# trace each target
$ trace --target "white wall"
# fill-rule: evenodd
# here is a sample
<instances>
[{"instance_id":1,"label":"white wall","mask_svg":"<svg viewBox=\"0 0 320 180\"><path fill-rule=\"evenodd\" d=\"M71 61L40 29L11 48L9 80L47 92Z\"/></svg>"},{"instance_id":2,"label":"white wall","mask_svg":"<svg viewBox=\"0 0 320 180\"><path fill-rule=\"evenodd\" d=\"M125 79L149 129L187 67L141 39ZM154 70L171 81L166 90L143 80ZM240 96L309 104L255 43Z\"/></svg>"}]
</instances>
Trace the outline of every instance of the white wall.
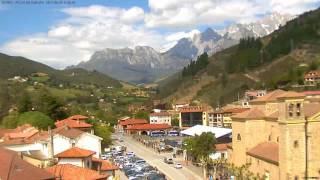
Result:
<instances>
[{"instance_id":1,"label":"white wall","mask_svg":"<svg viewBox=\"0 0 320 180\"><path fill-rule=\"evenodd\" d=\"M72 146L72 140L69 140L71 139L65 137L58 134L53 137L54 154L55 155L66 150L71 148ZM81 148L80 146L79 148Z\"/></svg>"},{"instance_id":2,"label":"white wall","mask_svg":"<svg viewBox=\"0 0 320 180\"><path fill-rule=\"evenodd\" d=\"M171 125L171 116L150 116L150 124L166 124Z\"/></svg>"},{"instance_id":3,"label":"white wall","mask_svg":"<svg viewBox=\"0 0 320 180\"><path fill-rule=\"evenodd\" d=\"M38 143L33 143L35 144L30 144L14 145L5 145L4 147L11 150L18 152L26 151L37 150L42 150L42 145Z\"/></svg>"},{"instance_id":4,"label":"white wall","mask_svg":"<svg viewBox=\"0 0 320 180\"><path fill-rule=\"evenodd\" d=\"M227 159L228 158L227 151L228 150L224 151L218 151L215 153L213 153L210 155L209 156L211 159L216 160L221 158L221 154L224 153L224 158Z\"/></svg>"},{"instance_id":5,"label":"white wall","mask_svg":"<svg viewBox=\"0 0 320 180\"><path fill-rule=\"evenodd\" d=\"M59 158L58 164L71 164L79 167L83 167L83 163L82 159L78 158L61 158L60 160Z\"/></svg>"},{"instance_id":6,"label":"white wall","mask_svg":"<svg viewBox=\"0 0 320 180\"><path fill-rule=\"evenodd\" d=\"M99 137L91 134L85 133L84 133L77 139L76 146L77 147L93 151L97 152L92 156L96 157L100 157L101 151L101 141Z\"/></svg>"}]
</instances>

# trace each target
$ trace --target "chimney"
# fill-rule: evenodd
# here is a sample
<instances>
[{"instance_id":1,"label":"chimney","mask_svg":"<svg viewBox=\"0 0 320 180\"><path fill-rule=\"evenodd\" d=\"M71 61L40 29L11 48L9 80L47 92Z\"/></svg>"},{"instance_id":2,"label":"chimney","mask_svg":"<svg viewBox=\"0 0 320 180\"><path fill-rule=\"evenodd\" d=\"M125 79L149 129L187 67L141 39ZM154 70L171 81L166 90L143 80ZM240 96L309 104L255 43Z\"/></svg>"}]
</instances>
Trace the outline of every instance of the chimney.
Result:
<instances>
[{"instance_id":1,"label":"chimney","mask_svg":"<svg viewBox=\"0 0 320 180\"><path fill-rule=\"evenodd\" d=\"M53 161L54 155L54 151L53 136L52 131L50 126L48 126L49 141L48 147L49 159L52 159Z\"/></svg>"}]
</instances>

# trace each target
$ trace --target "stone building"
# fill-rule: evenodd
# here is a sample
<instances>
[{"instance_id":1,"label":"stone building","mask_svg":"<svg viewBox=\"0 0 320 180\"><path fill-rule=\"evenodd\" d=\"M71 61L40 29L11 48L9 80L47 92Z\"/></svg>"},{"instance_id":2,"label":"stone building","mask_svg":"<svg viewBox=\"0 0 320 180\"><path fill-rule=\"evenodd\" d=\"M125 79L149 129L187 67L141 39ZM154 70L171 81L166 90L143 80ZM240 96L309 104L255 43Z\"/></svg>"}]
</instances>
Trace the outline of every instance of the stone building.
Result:
<instances>
[{"instance_id":1,"label":"stone building","mask_svg":"<svg viewBox=\"0 0 320 180\"><path fill-rule=\"evenodd\" d=\"M242 113L232 116L232 143L228 147L229 161L238 166L245 164L250 164L249 170L257 174L264 175L267 179L278 180L276 179L284 180L291 179L296 180L310 178L320 178L320 102L314 99L306 97L303 93L288 91L276 90L264 96L251 101L251 109Z\"/></svg>"}]
</instances>

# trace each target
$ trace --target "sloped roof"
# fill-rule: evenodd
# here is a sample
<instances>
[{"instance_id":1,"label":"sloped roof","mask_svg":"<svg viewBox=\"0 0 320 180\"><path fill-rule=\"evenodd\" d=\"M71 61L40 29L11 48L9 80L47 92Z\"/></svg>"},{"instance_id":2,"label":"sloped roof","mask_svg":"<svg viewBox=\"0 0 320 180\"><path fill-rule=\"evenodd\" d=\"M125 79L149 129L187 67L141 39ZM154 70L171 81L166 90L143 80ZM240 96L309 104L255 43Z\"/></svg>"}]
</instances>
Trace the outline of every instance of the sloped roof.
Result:
<instances>
[{"instance_id":1,"label":"sloped roof","mask_svg":"<svg viewBox=\"0 0 320 180\"><path fill-rule=\"evenodd\" d=\"M259 144L246 152L248 153L247 154L256 158L272 163L278 165L279 163L279 147L278 143L272 142L266 142Z\"/></svg>"},{"instance_id":2,"label":"sloped roof","mask_svg":"<svg viewBox=\"0 0 320 180\"><path fill-rule=\"evenodd\" d=\"M223 113L232 113L236 114L237 113L241 113L249 110L251 108L230 108L222 110Z\"/></svg>"},{"instance_id":3,"label":"sloped roof","mask_svg":"<svg viewBox=\"0 0 320 180\"><path fill-rule=\"evenodd\" d=\"M232 129L225 128L213 127L200 125L196 125L194 126L189 128L185 130L181 131L181 134L187 135L191 136L200 135L204 132L213 132L211 133L215 134L215 137L218 138L232 132Z\"/></svg>"},{"instance_id":4,"label":"sloped roof","mask_svg":"<svg viewBox=\"0 0 320 180\"><path fill-rule=\"evenodd\" d=\"M70 119L69 118L55 122L56 127L59 127L67 125L68 127L73 128L88 128L92 127L92 125L82 121Z\"/></svg>"},{"instance_id":5,"label":"sloped roof","mask_svg":"<svg viewBox=\"0 0 320 180\"><path fill-rule=\"evenodd\" d=\"M143 119L138 119L130 118L132 119L128 119L120 122L120 125L124 126L125 125L141 124L146 124L149 122L147 120Z\"/></svg>"},{"instance_id":6,"label":"sloped roof","mask_svg":"<svg viewBox=\"0 0 320 180\"><path fill-rule=\"evenodd\" d=\"M260 110L256 108L251 108L250 110L242 112L242 113L237 114L233 116L232 117L232 118L239 119L258 119L266 117L266 115Z\"/></svg>"},{"instance_id":7,"label":"sloped roof","mask_svg":"<svg viewBox=\"0 0 320 180\"><path fill-rule=\"evenodd\" d=\"M73 148L68 149L55 155L55 157L62 158L81 158L88 157L96 153L96 152L90 150L82 149L77 147L73 147Z\"/></svg>"},{"instance_id":8,"label":"sloped roof","mask_svg":"<svg viewBox=\"0 0 320 180\"><path fill-rule=\"evenodd\" d=\"M0 149L0 179L4 179L4 180L8 179L13 180L28 179L32 180L33 179L43 180L54 179L54 175L44 170L34 166L19 158L19 157L16 152L7 149L1 148Z\"/></svg>"},{"instance_id":9,"label":"sloped roof","mask_svg":"<svg viewBox=\"0 0 320 180\"><path fill-rule=\"evenodd\" d=\"M94 162L98 162L101 163L101 170L104 171L118 170L119 168L118 166L114 165L110 162L106 160L99 159L94 157L92 157L92 161Z\"/></svg>"},{"instance_id":10,"label":"sloped roof","mask_svg":"<svg viewBox=\"0 0 320 180\"><path fill-rule=\"evenodd\" d=\"M258 97L258 98L251 101L249 102L265 102L276 101L278 97L279 96L284 93L287 92L279 89L276 90L272 91L261 97Z\"/></svg>"},{"instance_id":11,"label":"sloped roof","mask_svg":"<svg viewBox=\"0 0 320 180\"><path fill-rule=\"evenodd\" d=\"M171 128L171 126L167 124L136 124L134 125L130 126L132 127L127 128L127 130L163 130Z\"/></svg>"},{"instance_id":12,"label":"sloped roof","mask_svg":"<svg viewBox=\"0 0 320 180\"><path fill-rule=\"evenodd\" d=\"M71 128L69 129L63 129L57 132L57 134L59 134L63 136L67 137L71 139L74 139L78 137L84 133L86 133L82 131L77 129Z\"/></svg>"},{"instance_id":13,"label":"sloped roof","mask_svg":"<svg viewBox=\"0 0 320 180\"><path fill-rule=\"evenodd\" d=\"M54 174L57 178L60 178L64 180L93 180L104 179L108 177L110 175L104 174L99 174L99 172L89 169L84 168L69 164L59 164L45 169L47 171Z\"/></svg>"},{"instance_id":14,"label":"sloped roof","mask_svg":"<svg viewBox=\"0 0 320 180\"><path fill-rule=\"evenodd\" d=\"M218 151L226 151L227 149L227 144L216 144L215 146L215 150Z\"/></svg>"},{"instance_id":15,"label":"sloped roof","mask_svg":"<svg viewBox=\"0 0 320 180\"><path fill-rule=\"evenodd\" d=\"M293 91L285 91L285 92L277 96L278 100L280 98L296 98L302 97L306 96L302 93L297 92Z\"/></svg>"},{"instance_id":16,"label":"sloped roof","mask_svg":"<svg viewBox=\"0 0 320 180\"><path fill-rule=\"evenodd\" d=\"M304 106L304 113L306 117L310 117L314 115L315 115L320 112L320 103L305 103Z\"/></svg>"},{"instance_id":17,"label":"sloped roof","mask_svg":"<svg viewBox=\"0 0 320 180\"><path fill-rule=\"evenodd\" d=\"M87 116L79 115L74 115L70 117L67 119L78 120L85 120L89 118Z\"/></svg>"},{"instance_id":18,"label":"sloped roof","mask_svg":"<svg viewBox=\"0 0 320 180\"><path fill-rule=\"evenodd\" d=\"M302 91L304 92L300 92L307 96L308 95L320 95L320 91Z\"/></svg>"}]
</instances>

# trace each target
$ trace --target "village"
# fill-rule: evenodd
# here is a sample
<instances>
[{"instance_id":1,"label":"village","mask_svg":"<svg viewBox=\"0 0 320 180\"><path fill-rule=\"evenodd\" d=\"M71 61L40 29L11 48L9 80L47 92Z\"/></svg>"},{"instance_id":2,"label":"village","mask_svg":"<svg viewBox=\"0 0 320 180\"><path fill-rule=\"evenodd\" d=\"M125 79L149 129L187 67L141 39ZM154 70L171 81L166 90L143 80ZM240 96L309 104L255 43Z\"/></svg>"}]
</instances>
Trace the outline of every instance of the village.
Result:
<instances>
[{"instance_id":1,"label":"village","mask_svg":"<svg viewBox=\"0 0 320 180\"><path fill-rule=\"evenodd\" d=\"M8 162L1 164L1 179L23 179L27 177L33 177L32 179L158 179L175 179L179 177L188 179L241 178L236 167L244 167L241 173L248 173L253 177L268 179L283 179L289 175L293 179L299 179L305 177L319 177L319 155L320 101L320 91L308 91L296 92L277 89L272 91L262 90L248 90L239 101L214 109L207 105L192 105L187 102L172 104L172 109L153 109L149 115L149 119L142 119L131 117L121 117L114 129L113 146L102 148L101 144L102 138L94 134L93 125L87 122L88 117L81 115L75 115L55 122L55 128L50 127L46 130L40 130L28 124L21 125L14 129L0 129L1 160ZM205 133L211 133L215 139L209 159L212 166L204 165L204 161L199 161L189 153L185 145L187 139L200 136ZM318 78L311 79L310 74L306 74L306 81L314 81ZM204 175L202 168L207 168ZM153 106L158 106L158 100Z\"/></svg>"},{"instance_id":2,"label":"village","mask_svg":"<svg viewBox=\"0 0 320 180\"><path fill-rule=\"evenodd\" d=\"M35 0L0 0L0 180L303 180L320 179L320 0L301 1L258 1L236 0L228 1L206 0L144 0L119 1Z\"/></svg>"}]
</instances>

